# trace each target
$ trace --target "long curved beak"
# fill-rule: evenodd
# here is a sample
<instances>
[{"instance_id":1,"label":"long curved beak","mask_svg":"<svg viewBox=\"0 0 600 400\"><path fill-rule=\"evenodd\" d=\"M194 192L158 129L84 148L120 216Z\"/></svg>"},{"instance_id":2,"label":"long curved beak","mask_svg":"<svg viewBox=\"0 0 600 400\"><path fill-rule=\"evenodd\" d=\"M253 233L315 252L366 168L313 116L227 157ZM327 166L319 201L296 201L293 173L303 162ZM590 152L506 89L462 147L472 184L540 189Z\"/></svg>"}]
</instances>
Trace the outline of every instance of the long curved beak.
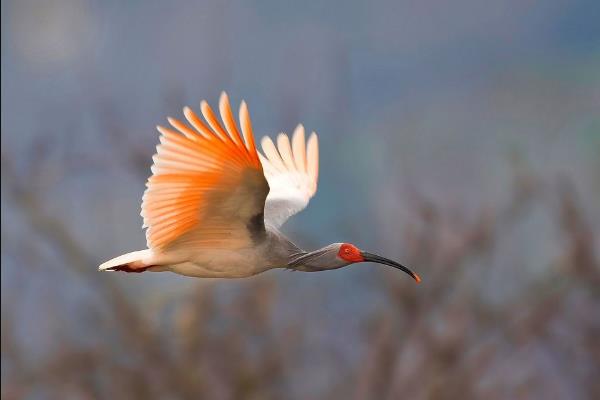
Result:
<instances>
[{"instance_id":1,"label":"long curved beak","mask_svg":"<svg viewBox=\"0 0 600 400\"><path fill-rule=\"evenodd\" d=\"M365 262L371 262L388 265L397 269L401 270L411 276L417 283L421 283L421 278L415 273L408 268L394 261L378 255L366 252L361 252L362 257L363 257Z\"/></svg>"}]
</instances>

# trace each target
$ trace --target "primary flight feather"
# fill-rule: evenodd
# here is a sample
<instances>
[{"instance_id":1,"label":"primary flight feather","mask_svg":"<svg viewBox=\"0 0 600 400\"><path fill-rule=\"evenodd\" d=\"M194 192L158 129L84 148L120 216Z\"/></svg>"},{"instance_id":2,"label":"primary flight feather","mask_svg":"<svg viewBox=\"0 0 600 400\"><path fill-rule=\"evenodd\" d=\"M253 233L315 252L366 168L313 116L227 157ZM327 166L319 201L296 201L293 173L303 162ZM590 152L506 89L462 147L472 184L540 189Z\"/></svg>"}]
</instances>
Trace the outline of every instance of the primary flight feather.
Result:
<instances>
[{"instance_id":1,"label":"primary flight feather","mask_svg":"<svg viewBox=\"0 0 600 400\"><path fill-rule=\"evenodd\" d=\"M267 136L261 140L262 154L257 151L247 105L242 101L239 111L239 128L236 123L227 94L222 92L219 103L221 122L205 100L199 105L203 120L189 106L182 109L187 123L168 117L169 127L157 126L161 135L142 202L141 214L146 229L147 249L122 255L100 265L99 270L133 272L156 271L169 271L188 276L232 278L251 276L275 268L284 268L308 272L335 269L355 263L369 261L388 265L406 272L419 283L420 279L416 274L397 262L360 250L350 243L335 243L312 252L306 252L295 245L280 232L279 228L293 215L304 209L317 190L319 163L317 135L313 132L306 141L304 126L298 125L291 138L280 132L275 143Z\"/></svg>"}]
</instances>

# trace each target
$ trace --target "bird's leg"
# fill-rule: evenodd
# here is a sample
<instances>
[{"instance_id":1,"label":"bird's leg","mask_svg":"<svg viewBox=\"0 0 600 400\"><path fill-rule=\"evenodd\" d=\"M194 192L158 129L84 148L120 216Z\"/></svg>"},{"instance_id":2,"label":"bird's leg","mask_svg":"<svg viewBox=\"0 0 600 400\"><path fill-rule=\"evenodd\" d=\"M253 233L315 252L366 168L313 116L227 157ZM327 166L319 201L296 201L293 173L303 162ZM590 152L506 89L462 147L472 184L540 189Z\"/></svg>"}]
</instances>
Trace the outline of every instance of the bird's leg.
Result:
<instances>
[{"instance_id":1,"label":"bird's leg","mask_svg":"<svg viewBox=\"0 0 600 400\"><path fill-rule=\"evenodd\" d=\"M107 269L107 271L117 271L129 273L140 273L144 272L150 268L155 266L152 265L139 268L132 268L129 264L125 264L123 265L117 266Z\"/></svg>"}]
</instances>

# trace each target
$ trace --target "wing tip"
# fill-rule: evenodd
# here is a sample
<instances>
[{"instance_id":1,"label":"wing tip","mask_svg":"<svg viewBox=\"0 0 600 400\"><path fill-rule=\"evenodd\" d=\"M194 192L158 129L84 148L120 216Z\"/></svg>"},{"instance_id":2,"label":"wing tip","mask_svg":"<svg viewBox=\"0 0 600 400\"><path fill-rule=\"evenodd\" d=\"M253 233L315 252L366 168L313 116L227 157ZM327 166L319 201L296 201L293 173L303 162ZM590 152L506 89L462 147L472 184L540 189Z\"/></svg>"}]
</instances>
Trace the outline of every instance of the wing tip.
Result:
<instances>
[{"instance_id":1,"label":"wing tip","mask_svg":"<svg viewBox=\"0 0 600 400\"><path fill-rule=\"evenodd\" d=\"M305 129L303 124L299 123L294 130L293 134L294 138L296 135L304 134L305 133Z\"/></svg>"},{"instance_id":2,"label":"wing tip","mask_svg":"<svg viewBox=\"0 0 600 400\"><path fill-rule=\"evenodd\" d=\"M281 137L281 140L286 140L282 138L288 138L288 135L284 132L279 132L277 135L277 140L279 141Z\"/></svg>"},{"instance_id":3,"label":"wing tip","mask_svg":"<svg viewBox=\"0 0 600 400\"><path fill-rule=\"evenodd\" d=\"M200 111L204 113L203 109L210 108L210 106L206 100L204 99L200 101Z\"/></svg>"}]
</instances>

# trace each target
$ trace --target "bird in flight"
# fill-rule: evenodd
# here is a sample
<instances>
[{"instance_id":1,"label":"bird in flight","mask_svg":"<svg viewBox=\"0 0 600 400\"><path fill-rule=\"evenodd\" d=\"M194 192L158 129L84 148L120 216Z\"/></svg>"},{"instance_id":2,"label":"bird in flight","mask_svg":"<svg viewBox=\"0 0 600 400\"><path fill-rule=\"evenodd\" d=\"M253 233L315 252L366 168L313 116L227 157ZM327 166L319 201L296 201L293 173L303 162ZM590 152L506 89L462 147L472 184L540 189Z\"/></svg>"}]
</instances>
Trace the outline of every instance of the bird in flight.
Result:
<instances>
[{"instance_id":1,"label":"bird in flight","mask_svg":"<svg viewBox=\"0 0 600 400\"><path fill-rule=\"evenodd\" d=\"M188 106L182 110L188 124L173 118L167 118L171 128L159 126L160 140L143 197L141 214L146 229L147 249L124 254L100 265L98 270L132 272L169 271L186 276L212 278L239 278L251 276L276 268L308 272L332 270L356 263L369 262L384 264L403 271L420 283L419 276L403 265L381 256L363 251L349 243L334 243L317 250L309 252L298 247L278 230L288 218L305 208L317 190L318 170L318 136L313 132L306 142L304 128L300 124L295 130L291 139L284 133L278 134L276 144L267 136L261 140L262 153L257 152L247 105L242 101L239 111L239 130L234 118L227 94L223 92L218 105L222 123L205 100L200 105L204 121Z\"/></svg>"}]
</instances>

